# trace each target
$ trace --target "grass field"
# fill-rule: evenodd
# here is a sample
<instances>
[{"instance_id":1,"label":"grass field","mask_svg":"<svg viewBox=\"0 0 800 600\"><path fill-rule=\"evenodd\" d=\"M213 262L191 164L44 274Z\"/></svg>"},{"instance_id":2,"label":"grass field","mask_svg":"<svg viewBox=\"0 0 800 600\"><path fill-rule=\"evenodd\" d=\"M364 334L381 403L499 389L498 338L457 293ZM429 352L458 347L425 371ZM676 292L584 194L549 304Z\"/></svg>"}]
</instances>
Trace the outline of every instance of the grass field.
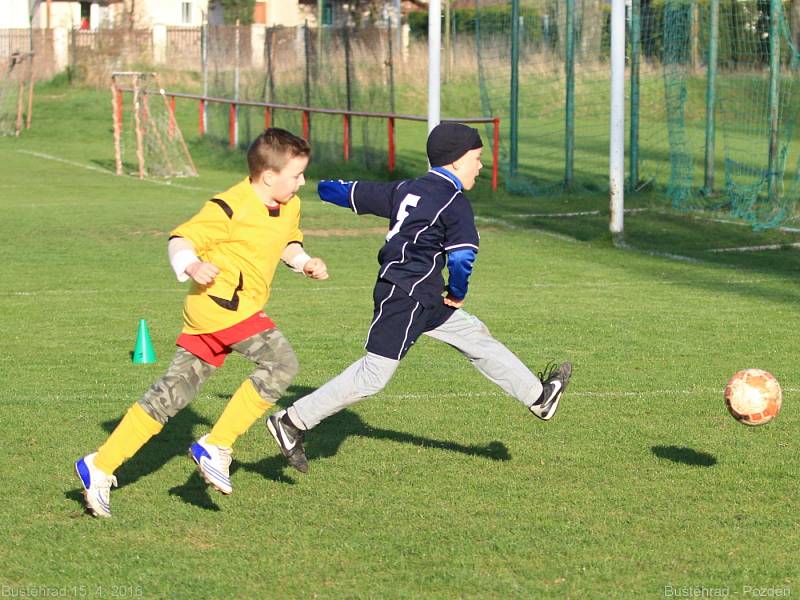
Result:
<instances>
[{"instance_id":1,"label":"grass field","mask_svg":"<svg viewBox=\"0 0 800 600\"><path fill-rule=\"evenodd\" d=\"M625 248L614 248L607 232L607 199L574 195L538 200L491 193L485 180L472 195L483 240L466 307L534 369L552 358L574 361L573 381L554 421L542 424L486 380L452 350L429 339L419 341L385 391L322 423L307 439L311 470L303 477L288 467L259 422L235 446L232 497L223 497L206 488L185 453L192 440L207 432L250 367L236 356L210 380L193 403L116 473L121 487L112 492L112 520L86 517L71 463L100 445L125 410L168 365L179 326L184 287L175 282L166 260L166 234L212 195L243 177L243 157L193 139L193 113L182 116L201 176L168 184L113 176L108 94L53 85L39 87L33 129L18 139L0 137L0 258L3 286L0 290L0 471L3 477L0 508L0 596L192 598L622 598L729 595L800 595L800 563L797 346L800 258L797 232L752 232L749 228L666 211L658 194L629 196ZM283 405L316 388L359 356L371 315L371 293L383 222L316 202L313 180L303 189L307 249L327 260L332 279L316 283L280 269L267 311L291 341L303 366ZM755 366L771 370L784 385L784 410L770 426L747 429L728 416L721 397L725 381L736 369ZM159 361L153 366L130 364L138 319L147 319ZM400 157L408 172L423 166L419 137L400 131ZM315 178L358 175L315 165L309 173ZM711 252L760 245L780 246L776 251Z\"/></svg>"}]
</instances>

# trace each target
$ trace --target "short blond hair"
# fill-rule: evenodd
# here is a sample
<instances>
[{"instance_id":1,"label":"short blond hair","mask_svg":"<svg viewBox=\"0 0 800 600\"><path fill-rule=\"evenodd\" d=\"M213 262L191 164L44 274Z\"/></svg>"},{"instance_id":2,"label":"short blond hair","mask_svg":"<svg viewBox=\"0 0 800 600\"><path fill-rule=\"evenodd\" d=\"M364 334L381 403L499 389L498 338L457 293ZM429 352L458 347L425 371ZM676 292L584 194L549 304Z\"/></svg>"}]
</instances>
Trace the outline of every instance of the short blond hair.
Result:
<instances>
[{"instance_id":1,"label":"short blond hair","mask_svg":"<svg viewBox=\"0 0 800 600\"><path fill-rule=\"evenodd\" d=\"M267 170L278 172L282 170L290 159L299 156L310 157L311 151L310 146L306 140L297 136L286 130L278 128L268 128L251 143L247 153L247 161L251 177L257 177Z\"/></svg>"}]
</instances>

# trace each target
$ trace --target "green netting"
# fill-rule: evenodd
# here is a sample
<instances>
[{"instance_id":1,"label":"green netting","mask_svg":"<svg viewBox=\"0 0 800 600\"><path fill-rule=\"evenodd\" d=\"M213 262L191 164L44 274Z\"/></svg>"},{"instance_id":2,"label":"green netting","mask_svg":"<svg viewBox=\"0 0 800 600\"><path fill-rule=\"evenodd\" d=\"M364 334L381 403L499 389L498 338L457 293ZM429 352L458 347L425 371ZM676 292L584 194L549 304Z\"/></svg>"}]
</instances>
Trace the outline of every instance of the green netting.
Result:
<instances>
[{"instance_id":1,"label":"green netting","mask_svg":"<svg viewBox=\"0 0 800 600\"><path fill-rule=\"evenodd\" d=\"M796 217L800 153L793 133L799 107L793 91L799 59L792 41L793 21L800 21L800 12L785 14L779 1L771 0L634 0L627 13L627 95L626 106L628 190L653 187L664 191L672 206L679 209L726 211L759 227L775 226ZM503 169L508 189L536 196L567 189L606 194L608 190L610 8L603 0L519 0L518 46L514 48L510 3L475 0L475 31L482 109L503 119ZM519 86L512 86L513 55L518 54ZM716 127L707 130L710 105L715 109ZM711 44L716 45L717 63L709 65ZM512 122L514 97L519 106L516 128ZM717 28L712 27L715 4L718 12ZM513 143L520 149L514 161Z\"/></svg>"},{"instance_id":2,"label":"green netting","mask_svg":"<svg viewBox=\"0 0 800 600\"><path fill-rule=\"evenodd\" d=\"M208 30L209 96L331 109L347 109L360 112L389 112L393 105L392 89L388 82L391 61L388 30L324 28L321 33L308 27L266 29L263 44L263 67L253 68L251 57L236 56L236 27L215 27ZM353 117L350 121L350 159L371 168L385 168L388 160L386 122L380 119ZM312 114L310 118L310 134L315 162L340 162L344 156L344 124L342 115ZM264 108L241 106L239 110L239 144L245 146L264 129L265 122ZM228 105L214 104L209 107L207 133L227 142L229 132ZM303 131L302 112L278 109L271 112L271 124L298 133ZM256 48L260 42L245 45Z\"/></svg>"}]
</instances>

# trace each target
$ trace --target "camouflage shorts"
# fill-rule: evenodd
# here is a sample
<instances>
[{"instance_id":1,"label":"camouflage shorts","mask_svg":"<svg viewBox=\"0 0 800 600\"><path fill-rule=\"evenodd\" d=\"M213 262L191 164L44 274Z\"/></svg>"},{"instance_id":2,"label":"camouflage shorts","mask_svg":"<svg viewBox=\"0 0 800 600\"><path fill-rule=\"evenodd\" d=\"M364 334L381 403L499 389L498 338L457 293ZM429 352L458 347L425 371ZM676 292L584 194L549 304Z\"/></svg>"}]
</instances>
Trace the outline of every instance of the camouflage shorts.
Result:
<instances>
[{"instance_id":1,"label":"camouflage shorts","mask_svg":"<svg viewBox=\"0 0 800 600\"><path fill-rule=\"evenodd\" d=\"M233 350L255 363L257 368L248 376L260 396L267 402L275 403L285 391L299 370L299 365L295 354L288 341L278 329L273 328L254 335L231 346ZM216 368L195 356L180 346L165 374L151 385L138 402L152 418L163 424L173 417L195 397L205 381L209 378Z\"/></svg>"}]
</instances>

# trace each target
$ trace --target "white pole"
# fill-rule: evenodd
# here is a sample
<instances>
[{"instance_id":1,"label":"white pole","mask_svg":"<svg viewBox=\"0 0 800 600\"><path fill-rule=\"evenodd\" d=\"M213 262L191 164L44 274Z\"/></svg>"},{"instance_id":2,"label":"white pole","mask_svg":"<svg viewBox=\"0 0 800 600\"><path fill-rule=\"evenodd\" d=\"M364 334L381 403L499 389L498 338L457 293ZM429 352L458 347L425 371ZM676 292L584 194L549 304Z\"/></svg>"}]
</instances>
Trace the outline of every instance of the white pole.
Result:
<instances>
[{"instance_id":1,"label":"white pole","mask_svg":"<svg viewBox=\"0 0 800 600\"><path fill-rule=\"evenodd\" d=\"M625 0L612 0L611 21L611 93L609 182L610 190L610 230L613 236L621 236L623 231L624 199L624 126L625 42Z\"/></svg>"},{"instance_id":2,"label":"white pole","mask_svg":"<svg viewBox=\"0 0 800 600\"><path fill-rule=\"evenodd\" d=\"M428 131L430 132L440 121L440 76L441 70L440 66L441 50L441 0L430 0L429 5L428 34L429 51L428 84Z\"/></svg>"}]
</instances>

